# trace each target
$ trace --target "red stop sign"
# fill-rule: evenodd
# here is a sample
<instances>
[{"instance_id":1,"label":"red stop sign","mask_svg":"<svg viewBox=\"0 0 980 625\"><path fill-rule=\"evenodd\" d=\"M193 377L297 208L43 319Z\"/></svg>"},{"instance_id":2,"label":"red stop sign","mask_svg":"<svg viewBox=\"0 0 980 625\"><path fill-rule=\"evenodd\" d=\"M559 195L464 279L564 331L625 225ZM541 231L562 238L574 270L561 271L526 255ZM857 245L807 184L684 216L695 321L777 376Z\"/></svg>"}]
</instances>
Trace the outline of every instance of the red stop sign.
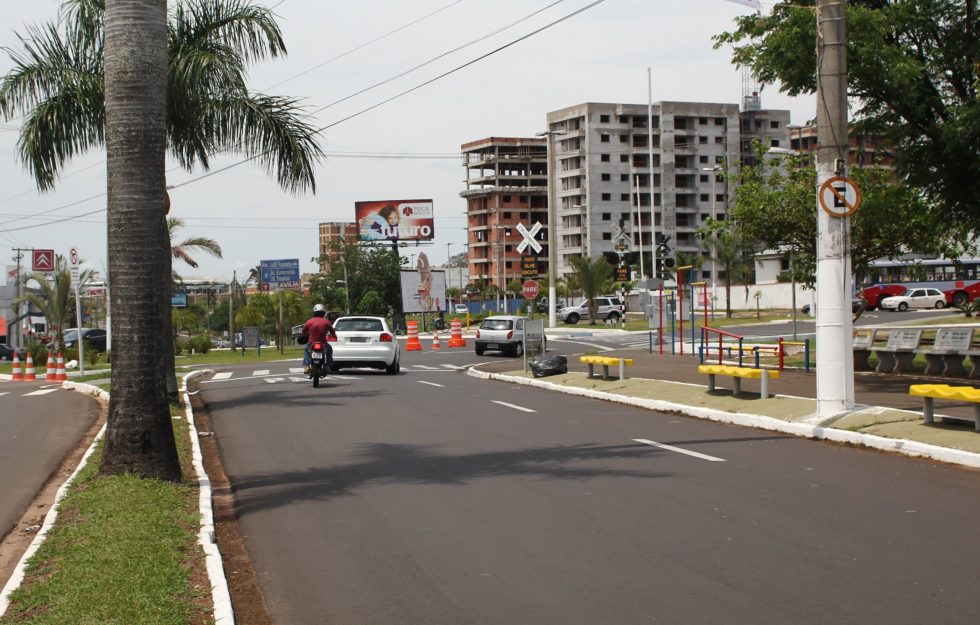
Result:
<instances>
[{"instance_id":1,"label":"red stop sign","mask_svg":"<svg viewBox=\"0 0 980 625\"><path fill-rule=\"evenodd\" d=\"M522 293L525 298L531 300L536 299L540 291L538 282L534 280L528 280L523 283L522 288Z\"/></svg>"}]
</instances>

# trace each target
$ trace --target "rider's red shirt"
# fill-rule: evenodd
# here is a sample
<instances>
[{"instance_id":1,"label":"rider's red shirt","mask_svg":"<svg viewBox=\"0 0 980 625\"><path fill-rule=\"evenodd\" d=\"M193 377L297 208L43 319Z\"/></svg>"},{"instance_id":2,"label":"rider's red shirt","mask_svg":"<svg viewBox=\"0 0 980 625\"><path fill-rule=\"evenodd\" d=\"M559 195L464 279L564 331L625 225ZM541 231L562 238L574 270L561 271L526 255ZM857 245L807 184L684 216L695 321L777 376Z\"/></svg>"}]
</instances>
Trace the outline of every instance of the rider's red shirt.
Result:
<instances>
[{"instance_id":1,"label":"rider's red shirt","mask_svg":"<svg viewBox=\"0 0 980 625\"><path fill-rule=\"evenodd\" d=\"M336 337L336 334L330 321L323 317L314 317L306 321L302 329L302 333L308 335L311 342L325 342L328 335Z\"/></svg>"}]
</instances>

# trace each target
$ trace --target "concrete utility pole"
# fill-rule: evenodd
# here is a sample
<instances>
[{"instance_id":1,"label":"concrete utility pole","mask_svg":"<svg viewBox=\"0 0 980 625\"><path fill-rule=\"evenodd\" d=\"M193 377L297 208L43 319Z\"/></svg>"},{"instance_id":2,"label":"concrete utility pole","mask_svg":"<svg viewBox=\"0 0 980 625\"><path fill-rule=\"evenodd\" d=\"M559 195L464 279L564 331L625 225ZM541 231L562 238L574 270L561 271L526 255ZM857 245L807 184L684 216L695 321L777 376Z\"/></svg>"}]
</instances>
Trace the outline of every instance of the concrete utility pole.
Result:
<instances>
[{"instance_id":1,"label":"concrete utility pole","mask_svg":"<svg viewBox=\"0 0 980 625\"><path fill-rule=\"evenodd\" d=\"M817 0L817 123L818 131L816 209L817 216L816 307L816 390L818 415L826 416L852 409L854 405L854 386L852 346L850 232L849 217L834 217L820 207L819 188L833 176L845 176L848 150L847 89L847 43L844 0Z\"/></svg>"},{"instance_id":2,"label":"concrete utility pole","mask_svg":"<svg viewBox=\"0 0 980 625\"><path fill-rule=\"evenodd\" d=\"M557 268L557 209L556 205L555 172L557 161L554 149L554 131L549 130L543 133L538 133L538 136L547 135L548 196L548 205L547 209L548 219L547 229L548 243L548 328L555 328L557 324L556 294Z\"/></svg>"}]
</instances>

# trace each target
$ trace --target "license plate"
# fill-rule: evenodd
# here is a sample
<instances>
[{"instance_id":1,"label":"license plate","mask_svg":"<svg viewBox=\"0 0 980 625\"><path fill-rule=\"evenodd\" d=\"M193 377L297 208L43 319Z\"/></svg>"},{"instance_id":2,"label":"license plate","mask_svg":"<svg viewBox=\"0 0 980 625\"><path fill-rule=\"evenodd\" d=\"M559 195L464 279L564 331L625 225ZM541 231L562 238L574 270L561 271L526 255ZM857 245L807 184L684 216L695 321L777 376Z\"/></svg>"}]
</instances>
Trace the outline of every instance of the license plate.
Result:
<instances>
[{"instance_id":1,"label":"license plate","mask_svg":"<svg viewBox=\"0 0 980 625\"><path fill-rule=\"evenodd\" d=\"M366 343L370 341L370 337L348 337L347 341L350 343Z\"/></svg>"},{"instance_id":2,"label":"license plate","mask_svg":"<svg viewBox=\"0 0 980 625\"><path fill-rule=\"evenodd\" d=\"M322 360L324 356L322 353L317 352L313 352L311 355L312 359L317 360Z\"/></svg>"},{"instance_id":3,"label":"license plate","mask_svg":"<svg viewBox=\"0 0 980 625\"><path fill-rule=\"evenodd\" d=\"M488 349L499 349L499 345L495 343L488 343L486 347Z\"/></svg>"}]
</instances>

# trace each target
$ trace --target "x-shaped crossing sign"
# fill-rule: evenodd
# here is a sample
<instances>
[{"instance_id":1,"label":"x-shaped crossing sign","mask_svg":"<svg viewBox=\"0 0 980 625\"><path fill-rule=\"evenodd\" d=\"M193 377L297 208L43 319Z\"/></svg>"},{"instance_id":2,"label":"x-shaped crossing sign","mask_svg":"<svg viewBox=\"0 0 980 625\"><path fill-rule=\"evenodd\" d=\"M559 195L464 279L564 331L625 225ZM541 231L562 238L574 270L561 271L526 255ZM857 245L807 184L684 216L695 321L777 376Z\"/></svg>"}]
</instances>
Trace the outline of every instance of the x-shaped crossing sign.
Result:
<instances>
[{"instance_id":1,"label":"x-shaped crossing sign","mask_svg":"<svg viewBox=\"0 0 980 625\"><path fill-rule=\"evenodd\" d=\"M621 240L625 242L627 241L631 242L631 237L626 231L626 227L613 224L612 227L612 237L614 241L619 241Z\"/></svg>"},{"instance_id":2,"label":"x-shaped crossing sign","mask_svg":"<svg viewBox=\"0 0 980 625\"><path fill-rule=\"evenodd\" d=\"M517 249L519 253L523 253L525 249L529 246L537 253L541 253L542 247L533 237L541 230L542 226L541 222L536 222L529 231L522 223L518 223L516 227L517 231L522 235L523 241L518 245Z\"/></svg>"}]
</instances>

